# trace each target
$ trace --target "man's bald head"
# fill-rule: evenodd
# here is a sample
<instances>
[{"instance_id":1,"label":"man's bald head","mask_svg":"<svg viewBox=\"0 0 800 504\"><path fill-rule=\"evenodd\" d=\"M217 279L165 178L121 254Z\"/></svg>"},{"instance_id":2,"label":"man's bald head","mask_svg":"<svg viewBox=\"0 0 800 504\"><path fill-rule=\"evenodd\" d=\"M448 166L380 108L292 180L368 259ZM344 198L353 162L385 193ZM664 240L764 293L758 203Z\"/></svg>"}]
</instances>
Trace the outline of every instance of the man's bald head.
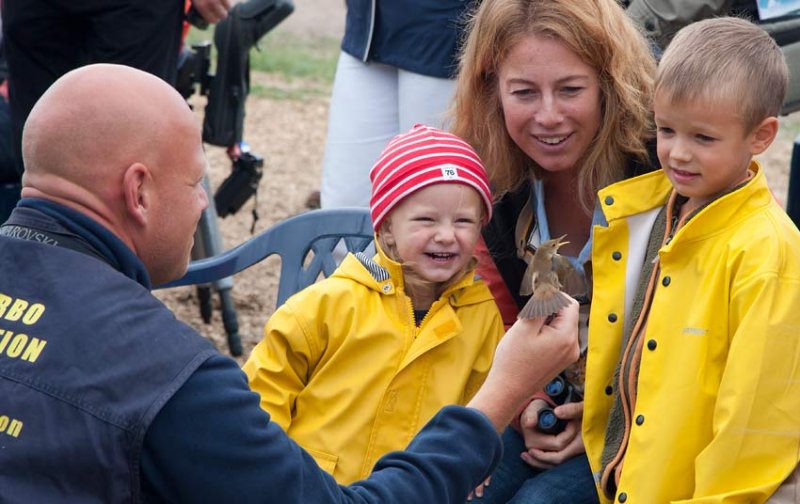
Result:
<instances>
[{"instance_id":1,"label":"man's bald head","mask_svg":"<svg viewBox=\"0 0 800 504\"><path fill-rule=\"evenodd\" d=\"M191 114L186 103L175 90L154 75L121 65L99 64L79 68L62 76L45 92L33 108L24 127L22 145L26 173L23 186L36 188L59 197L59 186L52 187L49 182L53 176L76 184L88 190L104 192L106 183L120 175L124 168L137 161L156 165L164 143L168 143L170 133L174 134L176 122Z\"/></svg>"},{"instance_id":2,"label":"man's bald head","mask_svg":"<svg viewBox=\"0 0 800 504\"><path fill-rule=\"evenodd\" d=\"M121 65L97 64L79 68L62 76L44 93L32 110L24 127L22 143L24 167L22 196L46 199L72 208L99 222L129 246L143 261L155 283L175 278L184 272L189 257L194 229L207 200L201 183L206 167L199 126L187 104L180 94L162 80L145 72Z\"/></svg>"}]
</instances>

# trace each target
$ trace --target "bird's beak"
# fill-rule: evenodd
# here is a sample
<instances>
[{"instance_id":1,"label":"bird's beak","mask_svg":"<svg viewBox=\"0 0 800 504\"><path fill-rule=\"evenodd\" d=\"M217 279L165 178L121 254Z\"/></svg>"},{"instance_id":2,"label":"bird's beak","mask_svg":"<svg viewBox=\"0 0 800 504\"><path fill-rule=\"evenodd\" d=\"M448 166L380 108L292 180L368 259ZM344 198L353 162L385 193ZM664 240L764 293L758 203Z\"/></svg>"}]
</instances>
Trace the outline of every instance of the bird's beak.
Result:
<instances>
[{"instance_id":1,"label":"bird's beak","mask_svg":"<svg viewBox=\"0 0 800 504\"><path fill-rule=\"evenodd\" d=\"M570 243L569 241L565 241L566 235L562 235L561 237L557 238L557 248L559 248Z\"/></svg>"}]
</instances>

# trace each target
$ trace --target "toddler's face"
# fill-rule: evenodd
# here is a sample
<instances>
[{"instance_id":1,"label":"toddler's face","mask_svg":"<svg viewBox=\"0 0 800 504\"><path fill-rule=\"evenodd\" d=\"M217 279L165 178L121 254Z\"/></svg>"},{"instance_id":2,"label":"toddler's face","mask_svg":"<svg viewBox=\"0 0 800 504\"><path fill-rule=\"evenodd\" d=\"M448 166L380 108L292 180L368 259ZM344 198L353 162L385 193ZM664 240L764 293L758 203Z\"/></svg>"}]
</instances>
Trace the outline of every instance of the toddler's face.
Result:
<instances>
[{"instance_id":1,"label":"toddler's face","mask_svg":"<svg viewBox=\"0 0 800 504\"><path fill-rule=\"evenodd\" d=\"M441 183L423 188L402 201L388 216L387 225L382 232L384 240L394 248L401 262L408 265L420 278L435 283L446 282L463 270L470 261L480 234L483 215L483 203L477 191L466 185L454 183Z\"/></svg>"},{"instance_id":2,"label":"toddler's face","mask_svg":"<svg viewBox=\"0 0 800 504\"><path fill-rule=\"evenodd\" d=\"M658 92L655 97L654 108L657 131L657 153L662 168L679 194L689 198L689 208L696 208L713 200L723 193L737 186L746 179L748 167L753 155L760 152L756 136L757 126L752 133L744 131L742 118L736 114L735 103L717 103L712 105L699 100L691 100L685 103L674 103L668 93Z\"/></svg>"}]
</instances>

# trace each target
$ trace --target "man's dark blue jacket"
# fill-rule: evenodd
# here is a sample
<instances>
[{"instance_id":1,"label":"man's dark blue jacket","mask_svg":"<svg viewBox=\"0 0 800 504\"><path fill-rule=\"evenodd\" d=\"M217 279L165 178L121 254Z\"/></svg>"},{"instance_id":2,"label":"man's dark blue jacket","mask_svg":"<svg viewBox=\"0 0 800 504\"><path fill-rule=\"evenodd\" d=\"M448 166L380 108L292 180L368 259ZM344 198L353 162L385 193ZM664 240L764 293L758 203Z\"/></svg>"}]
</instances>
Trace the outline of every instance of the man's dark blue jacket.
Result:
<instances>
[{"instance_id":1,"label":"man's dark blue jacket","mask_svg":"<svg viewBox=\"0 0 800 504\"><path fill-rule=\"evenodd\" d=\"M412 442L407 451L389 454L379 461L370 479L342 488L326 473L260 409L258 396L251 391L236 362L217 353L201 336L180 321L150 293L150 279L141 262L118 238L92 220L65 207L41 200L23 199L0 230L0 502L269 502L286 503L377 502L430 503L463 502L467 493L490 472L500 457L501 443L488 419L476 410L452 406L441 411Z\"/></svg>"}]
</instances>

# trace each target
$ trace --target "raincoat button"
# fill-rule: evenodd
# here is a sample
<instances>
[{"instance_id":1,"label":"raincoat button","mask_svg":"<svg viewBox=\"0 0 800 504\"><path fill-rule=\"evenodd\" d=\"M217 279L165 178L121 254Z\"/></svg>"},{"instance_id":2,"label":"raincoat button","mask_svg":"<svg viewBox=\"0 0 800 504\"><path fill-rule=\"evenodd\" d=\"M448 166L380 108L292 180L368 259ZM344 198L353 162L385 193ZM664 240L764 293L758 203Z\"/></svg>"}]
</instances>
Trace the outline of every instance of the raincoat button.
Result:
<instances>
[{"instance_id":1,"label":"raincoat button","mask_svg":"<svg viewBox=\"0 0 800 504\"><path fill-rule=\"evenodd\" d=\"M611 196L606 196L606 197L604 201L606 205L613 205L614 201L614 198Z\"/></svg>"},{"instance_id":2,"label":"raincoat button","mask_svg":"<svg viewBox=\"0 0 800 504\"><path fill-rule=\"evenodd\" d=\"M670 285L671 281L671 280L670 276L665 276L662 280L662 285L665 286L665 287Z\"/></svg>"},{"instance_id":3,"label":"raincoat button","mask_svg":"<svg viewBox=\"0 0 800 504\"><path fill-rule=\"evenodd\" d=\"M645 419L644 415L638 415L635 421L637 425L641 425L644 423Z\"/></svg>"},{"instance_id":4,"label":"raincoat button","mask_svg":"<svg viewBox=\"0 0 800 504\"><path fill-rule=\"evenodd\" d=\"M621 503L623 503L627 501L627 494L623 492L624 493L620 493L618 497L618 501Z\"/></svg>"},{"instance_id":5,"label":"raincoat button","mask_svg":"<svg viewBox=\"0 0 800 504\"><path fill-rule=\"evenodd\" d=\"M605 389L605 394L611 396L613 392L613 390L612 386L607 386Z\"/></svg>"},{"instance_id":6,"label":"raincoat button","mask_svg":"<svg viewBox=\"0 0 800 504\"><path fill-rule=\"evenodd\" d=\"M610 313L608 316L608 321L612 323L616 322L618 318L616 314L614 313Z\"/></svg>"},{"instance_id":7,"label":"raincoat button","mask_svg":"<svg viewBox=\"0 0 800 504\"><path fill-rule=\"evenodd\" d=\"M654 339L650 339L647 344L648 349L651 350L651 351L656 349L657 345L657 341Z\"/></svg>"},{"instance_id":8,"label":"raincoat button","mask_svg":"<svg viewBox=\"0 0 800 504\"><path fill-rule=\"evenodd\" d=\"M612 259L616 261L619 261L622 257L622 256L621 252L617 251L614 251L612 254Z\"/></svg>"}]
</instances>

